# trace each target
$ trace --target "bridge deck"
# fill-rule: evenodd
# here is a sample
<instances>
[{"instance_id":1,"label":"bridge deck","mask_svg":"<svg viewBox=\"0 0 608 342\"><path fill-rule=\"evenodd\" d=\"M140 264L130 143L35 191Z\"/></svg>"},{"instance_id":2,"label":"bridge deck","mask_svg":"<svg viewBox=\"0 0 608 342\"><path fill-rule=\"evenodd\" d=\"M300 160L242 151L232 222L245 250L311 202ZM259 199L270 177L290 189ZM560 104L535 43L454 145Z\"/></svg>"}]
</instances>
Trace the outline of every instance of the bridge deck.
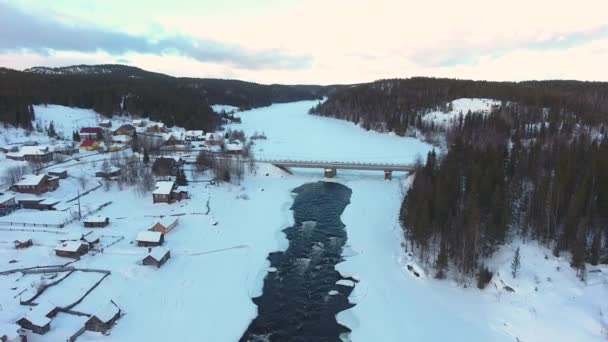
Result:
<instances>
[{"instance_id":1,"label":"bridge deck","mask_svg":"<svg viewBox=\"0 0 608 342\"><path fill-rule=\"evenodd\" d=\"M381 171L385 170L410 172L414 170L414 166L410 164L372 163L343 162L311 161L281 160L256 160L256 161L275 165L288 168L320 168L358 170L376 170Z\"/></svg>"}]
</instances>

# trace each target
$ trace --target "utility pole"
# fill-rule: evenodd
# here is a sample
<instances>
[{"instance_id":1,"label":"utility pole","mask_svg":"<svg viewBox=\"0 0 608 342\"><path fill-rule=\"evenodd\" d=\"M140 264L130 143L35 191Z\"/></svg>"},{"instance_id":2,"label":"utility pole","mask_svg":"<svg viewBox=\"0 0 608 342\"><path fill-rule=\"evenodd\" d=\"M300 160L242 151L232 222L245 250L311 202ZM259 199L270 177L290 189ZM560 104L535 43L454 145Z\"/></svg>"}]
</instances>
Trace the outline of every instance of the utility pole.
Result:
<instances>
[{"instance_id":1,"label":"utility pole","mask_svg":"<svg viewBox=\"0 0 608 342\"><path fill-rule=\"evenodd\" d=\"M78 217L80 221L81 219L81 211L80 196L80 192L78 189Z\"/></svg>"}]
</instances>

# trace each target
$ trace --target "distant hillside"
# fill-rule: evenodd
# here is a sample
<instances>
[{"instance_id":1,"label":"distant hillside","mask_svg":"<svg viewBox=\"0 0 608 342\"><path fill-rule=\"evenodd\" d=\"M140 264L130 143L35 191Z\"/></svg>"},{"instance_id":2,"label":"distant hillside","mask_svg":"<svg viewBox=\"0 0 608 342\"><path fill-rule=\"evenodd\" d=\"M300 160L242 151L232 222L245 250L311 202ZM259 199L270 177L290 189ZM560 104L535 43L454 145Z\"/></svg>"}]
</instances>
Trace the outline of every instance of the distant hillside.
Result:
<instances>
[{"instance_id":1,"label":"distant hillside","mask_svg":"<svg viewBox=\"0 0 608 342\"><path fill-rule=\"evenodd\" d=\"M218 117L214 114L210 106L214 104L225 104L245 108L265 106L279 102L318 99L332 91L335 87L313 86L265 85L233 80L186 78L178 78L133 67L121 65L79 65L58 68L36 67L21 71L0 68L0 121L25 127L30 124L32 117L31 105L44 103L91 109L108 116L115 115L127 112L139 115L147 115L156 120L161 120L169 125L178 125L190 128L215 129L219 123Z\"/></svg>"},{"instance_id":2,"label":"distant hillside","mask_svg":"<svg viewBox=\"0 0 608 342\"><path fill-rule=\"evenodd\" d=\"M531 111L534 116L547 107L560 115L566 113L576 115L576 119L593 124L606 121L608 114L608 83L597 82L559 81L495 82L430 78L410 78L408 79L388 79L339 89L332 94L327 101L311 111L316 114L335 117L359 123L369 129L395 131L402 134L410 127L422 124L421 115L445 106L451 101L461 98L486 98L501 101L515 102Z\"/></svg>"}]
</instances>

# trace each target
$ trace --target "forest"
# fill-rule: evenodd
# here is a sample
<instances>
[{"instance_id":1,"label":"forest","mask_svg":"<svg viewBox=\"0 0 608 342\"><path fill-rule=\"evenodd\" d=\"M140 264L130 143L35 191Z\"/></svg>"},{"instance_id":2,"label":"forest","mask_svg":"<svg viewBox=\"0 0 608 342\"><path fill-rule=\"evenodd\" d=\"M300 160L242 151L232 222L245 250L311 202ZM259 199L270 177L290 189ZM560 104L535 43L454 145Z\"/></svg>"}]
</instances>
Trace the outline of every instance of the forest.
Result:
<instances>
[{"instance_id":1,"label":"forest","mask_svg":"<svg viewBox=\"0 0 608 342\"><path fill-rule=\"evenodd\" d=\"M320 99L335 87L309 86L267 85L231 80L184 78L178 78L121 65L101 65L91 66L83 65L62 68L50 68L38 67L22 71L0 68L0 121L12 125L29 128L34 115L32 105L45 103L92 109L106 116L121 115L126 113L149 116L152 120L159 120L170 126L176 125L191 129L215 130L220 125L220 119L209 106L215 104L227 104L245 109L269 105L273 103L303 100Z\"/></svg>"},{"instance_id":2,"label":"forest","mask_svg":"<svg viewBox=\"0 0 608 342\"><path fill-rule=\"evenodd\" d=\"M407 243L406 248L414 253L421 262L434 268L436 278L445 278L451 269L463 280L477 276L480 288L491 278L491 272L484 263L504 243L514 239L535 240L551 249L555 255L566 254L582 280L586 277L586 264L608 263L608 137L606 133L608 118L608 86L604 83L560 81L505 83L433 79L410 79L381 81L338 90L326 102L311 109L313 113L346 119L362 124L369 129L396 131L403 134L414 129L444 135L445 147L429 152L425 162L418 162L413 182L402 202L399 218ZM432 110L448 109L449 101L462 97L490 98L502 101L490 114L462 113L454 125L446 129L421 120L422 116Z\"/></svg>"}]
</instances>

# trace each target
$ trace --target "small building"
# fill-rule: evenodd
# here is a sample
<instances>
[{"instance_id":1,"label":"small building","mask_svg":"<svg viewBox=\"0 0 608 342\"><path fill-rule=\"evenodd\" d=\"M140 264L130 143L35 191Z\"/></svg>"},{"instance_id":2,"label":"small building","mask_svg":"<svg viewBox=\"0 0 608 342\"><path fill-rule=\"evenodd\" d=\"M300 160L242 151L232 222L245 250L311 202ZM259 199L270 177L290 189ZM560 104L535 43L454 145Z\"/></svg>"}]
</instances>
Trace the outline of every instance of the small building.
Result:
<instances>
[{"instance_id":1,"label":"small building","mask_svg":"<svg viewBox=\"0 0 608 342\"><path fill-rule=\"evenodd\" d=\"M89 249L89 245L80 241L67 241L60 244L55 247L55 251L57 256L72 258L77 259L84 255L88 253Z\"/></svg>"},{"instance_id":2,"label":"small building","mask_svg":"<svg viewBox=\"0 0 608 342\"><path fill-rule=\"evenodd\" d=\"M51 318L57 314L57 307L49 302L41 302L30 311L21 318L16 323L24 329L30 330L34 333L42 335L49 331L50 329Z\"/></svg>"},{"instance_id":3,"label":"small building","mask_svg":"<svg viewBox=\"0 0 608 342\"><path fill-rule=\"evenodd\" d=\"M11 190L22 193L28 193L39 194L56 190L59 186L59 178L46 175L36 175L30 174L22 177L20 181L15 184L11 187Z\"/></svg>"},{"instance_id":4,"label":"small building","mask_svg":"<svg viewBox=\"0 0 608 342\"><path fill-rule=\"evenodd\" d=\"M117 320L120 318L121 312L120 308L112 301L99 308L95 313L93 313L90 317L85 323L85 330L91 331L105 333L110 330Z\"/></svg>"},{"instance_id":5,"label":"small building","mask_svg":"<svg viewBox=\"0 0 608 342\"><path fill-rule=\"evenodd\" d=\"M97 141L89 139L82 141L79 148L87 151L92 151L96 150L99 146L99 144Z\"/></svg>"},{"instance_id":6,"label":"small building","mask_svg":"<svg viewBox=\"0 0 608 342\"><path fill-rule=\"evenodd\" d=\"M217 146L221 145L224 141L224 136L222 133L218 132L215 132L211 133L207 133L205 136L205 140L207 145L213 146Z\"/></svg>"},{"instance_id":7,"label":"small building","mask_svg":"<svg viewBox=\"0 0 608 342\"><path fill-rule=\"evenodd\" d=\"M185 140L188 141L204 141L205 139L205 134L203 130L187 130L185 134Z\"/></svg>"},{"instance_id":8,"label":"small building","mask_svg":"<svg viewBox=\"0 0 608 342\"><path fill-rule=\"evenodd\" d=\"M171 257L170 250L162 247L155 247L150 250L148 255L142 260L142 264L145 265L155 266L155 267L159 268Z\"/></svg>"},{"instance_id":9,"label":"small building","mask_svg":"<svg viewBox=\"0 0 608 342\"><path fill-rule=\"evenodd\" d=\"M100 237L97 233L91 231L91 232L82 235L80 239L83 242L89 245L89 249L93 249L94 245L100 243L101 238Z\"/></svg>"},{"instance_id":10,"label":"small building","mask_svg":"<svg viewBox=\"0 0 608 342\"><path fill-rule=\"evenodd\" d=\"M150 229L150 231L161 232L159 233L167 234L170 232L177 226L179 219L175 217L170 217L168 216L163 218L153 225Z\"/></svg>"},{"instance_id":11,"label":"small building","mask_svg":"<svg viewBox=\"0 0 608 342\"><path fill-rule=\"evenodd\" d=\"M26 240L14 240L14 243L15 249L23 249L31 247L33 245L33 241L30 239Z\"/></svg>"},{"instance_id":12,"label":"small building","mask_svg":"<svg viewBox=\"0 0 608 342\"><path fill-rule=\"evenodd\" d=\"M156 184L156 189L152 192L153 198L153 203L170 203L174 202L172 195L173 190L177 189L175 182L171 181L157 181Z\"/></svg>"},{"instance_id":13,"label":"small building","mask_svg":"<svg viewBox=\"0 0 608 342\"><path fill-rule=\"evenodd\" d=\"M133 125L129 124L124 124L114 131L113 135L123 135L132 136L136 129Z\"/></svg>"},{"instance_id":14,"label":"small building","mask_svg":"<svg viewBox=\"0 0 608 342\"><path fill-rule=\"evenodd\" d=\"M110 218L98 215L96 216L91 216L86 218L83 222L85 227L90 228L95 228L106 227L109 223L109 219Z\"/></svg>"},{"instance_id":15,"label":"small building","mask_svg":"<svg viewBox=\"0 0 608 342\"><path fill-rule=\"evenodd\" d=\"M53 198L42 198L30 196L20 196L16 198L18 206L24 209L47 210L55 210L55 205L61 201Z\"/></svg>"},{"instance_id":16,"label":"small building","mask_svg":"<svg viewBox=\"0 0 608 342\"><path fill-rule=\"evenodd\" d=\"M110 167L106 170L101 170L95 173L95 176L108 179L119 176L121 173L121 169L117 167Z\"/></svg>"},{"instance_id":17,"label":"small building","mask_svg":"<svg viewBox=\"0 0 608 342\"><path fill-rule=\"evenodd\" d=\"M157 232L147 230L149 231L145 231L139 232L136 238L137 243L139 247L154 247L161 246L164 242L164 234Z\"/></svg>"},{"instance_id":18,"label":"small building","mask_svg":"<svg viewBox=\"0 0 608 342\"><path fill-rule=\"evenodd\" d=\"M75 154L79 152L79 148L77 144L75 143L61 143L52 146L52 151L56 154L67 155L71 155Z\"/></svg>"},{"instance_id":19,"label":"small building","mask_svg":"<svg viewBox=\"0 0 608 342\"><path fill-rule=\"evenodd\" d=\"M226 141L224 145L225 152L229 154L233 154L238 155L242 154L244 149L243 143L239 141L235 141L231 142Z\"/></svg>"},{"instance_id":20,"label":"small building","mask_svg":"<svg viewBox=\"0 0 608 342\"><path fill-rule=\"evenodd\" d=\"M185 140L185 135L183 132L175 131L171 131L173 132L168 132L162 135L164 145L168 145L171 146L176 145L180 145L184 144Z\"/></svg>"},{"instance_id":21,"label":"small building","mask_svg":"<svg viewBox=\"0 0 608 342\"><path fill-rule=\"evenodd\" d=\"M178 157L177 158L169 157L159 157L154 160L152 167L152 172L157 176L175 176L178 170L184 163L182 159Z\"/></svg>"},{"instance_id":22,"label":"small building","mask_svg":"<svg viewBox=\"0 0 608 342\"><path fill-rule=\"evenodd\" d=\"M38 162L44 163L52 161L53 157L53 153L48 146L37 146L24 146L17 152L10 152L6 154L6 158L9 159L21 161Z\"/></svg>"},{"instance_id":23,"label":"small building","mask_svg":"<svg viewBox=\"0 0 608 342\"><path fill-rule=\"evenodd\" d=\"M51 176L56 177L60 179L66 179L68 175L67 170L63 169L56 169L58 170L48 171L48 175Z\"/></svg>"},{"instance_id":24,"label":"small building","mask_svg":"<svg viewBox=\"0 0 608 342\"><path fill-rule=\"evenodd\" d=\"M163 133L167 132L167 129L164 123L153 123L155 124L151 124L146 127L146 132L149 133Z\"/></svg>"},{"instance_id":25,"label":"small building","mask_svg":"<svg viewBox=\"0 0 608 342\"><path fill-rule=\"evenodd\" d=\"M141 119L134 119L136 120L132 120L131 124L136 127L144 127L148 124L147 123L145 120Z\"/></svg>"},{"instance_id":26,"label":"small building","mask_svg":"<svg viewBox=\"0 0 608 342\"><path fill-rule=\"evenodd\" d=\"M100 120L98 124L100 127L109 128L112 126L112 121L108 119L103 119L105 120Z\"/></svg>"},{"instance_id":27,"label":"small building","mask_svg":"<svg viewBox=\"0 0 608 342\"><path fill-rule=\"evenodd\" d=\"M103 130L99 127L84 127L80 129L79 134L82 140L93 140L95 141L104 139L103 138Z\"/></svg>"}]
</instances>

